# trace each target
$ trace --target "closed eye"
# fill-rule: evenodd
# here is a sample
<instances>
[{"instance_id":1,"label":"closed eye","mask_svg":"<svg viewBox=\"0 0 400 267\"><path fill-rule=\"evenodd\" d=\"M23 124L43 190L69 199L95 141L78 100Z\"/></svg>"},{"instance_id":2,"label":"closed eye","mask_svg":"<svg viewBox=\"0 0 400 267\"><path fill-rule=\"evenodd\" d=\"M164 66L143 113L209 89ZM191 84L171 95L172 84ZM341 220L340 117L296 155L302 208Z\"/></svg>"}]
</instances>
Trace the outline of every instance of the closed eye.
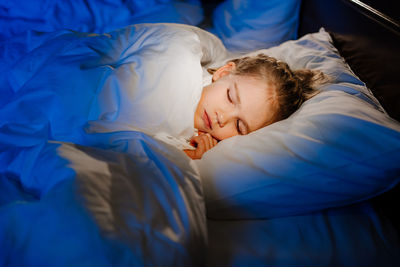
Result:
<instances>
[{"instance_id":1,"label":"closed eye","mask_svg":"<svg viewBox=\"0 0 400 267\"><path fill-rule=\"evenodd\" d=\"M240 120L237 120L236 125L237 132L241 135L242 135L241 131L240 130L240 124L239 126Z\"/></svg>"},{"instance_id":2,"label":"closed eye","mask_svg":"<svg viewBox=\"0 0 400 267\"><path fill-rule=\"evenodd\" d=\"M243 135L245 135L249 133L248 126L245 121L244 121L240 119L239 118L236 122L236 126L238 134Z\"/></svg>"},{"instance_id":3,"label":"closed eye","mask_svg":"<svg viewBox=\"0 0 400 267\"><path fill-rule=\"evenodd\" d=\"M238 120L237 120L236 125L237 131L240 135L244 135L244 132L241 130L240 123L242 121Z\"/></svg>"},{"instance_id":4,"label":"closed eye","mask_svg":"<svg viewBox=\"0 0 400 267\"><path fill-rule=\"evenodd\" d=\"M233 103L232 99L230 95L230 89L227 89L227 97L230 103Z\"/></svg>"}]
</instances>

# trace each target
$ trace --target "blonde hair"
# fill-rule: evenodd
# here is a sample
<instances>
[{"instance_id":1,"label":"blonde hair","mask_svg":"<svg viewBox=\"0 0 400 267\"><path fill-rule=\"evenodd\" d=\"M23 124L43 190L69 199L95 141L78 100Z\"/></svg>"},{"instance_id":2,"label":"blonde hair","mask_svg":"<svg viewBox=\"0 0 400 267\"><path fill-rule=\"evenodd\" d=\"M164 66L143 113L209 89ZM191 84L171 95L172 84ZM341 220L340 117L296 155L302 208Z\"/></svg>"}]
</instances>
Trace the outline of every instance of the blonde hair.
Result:
<instances>
[{"instance_id":1,"label":"blonde hair","mask_svg":"<svg viewBox=\"0 0 400 267\"><path fill-rule=\"evenodd\" d=\"M235 62L235 68L231 73L235 75L252 76L256 78L260 78L267 82L268 86L272 85L275 89L275 96L273 101L275 101L276 111L273 117L273 122L285 119L293 113L307 100L319 93L319 91L315 87L328 81L328 77L321 71L305 69L301 69L292 71L286 62L284 62L263 54L259 54L256 56L246 57L230 60L230 62ZM208 69L208 72L212 74L217 70L215 69Z\"/></svg>"}]
</instances>

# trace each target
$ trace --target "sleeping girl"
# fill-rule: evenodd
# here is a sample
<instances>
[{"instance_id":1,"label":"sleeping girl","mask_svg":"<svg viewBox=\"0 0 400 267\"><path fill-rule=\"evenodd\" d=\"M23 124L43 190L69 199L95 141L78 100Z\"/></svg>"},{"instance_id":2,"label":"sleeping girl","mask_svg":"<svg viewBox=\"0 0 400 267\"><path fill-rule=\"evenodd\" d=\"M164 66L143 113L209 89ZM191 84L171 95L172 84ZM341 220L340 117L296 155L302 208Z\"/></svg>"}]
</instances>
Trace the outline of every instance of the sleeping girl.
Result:
<instances>
[{"instance_id":1,"label":"sleeping girl","mask_svg":"<svg viewBox=\"0 0 400 267\"><path fill-rule=\"evenodd\" d=\"M204 153L216 145L221 140L237 135L244 135L288 117L299 108L302 103L318 93L315 86L326 81L326 76L321 72L305 69L292 71L286 63L265 55L261 54L251 57L245 57L232 60L220 68L207 70L212 74L212 83L204 87L194 115L194 125L199 134L191 139L191 144L195 146L195 150L183 150L191 159L200 159Z\"/></svg>"},{"instance_id":2,"label":"sleeping girl","mask_svg":"<svg viewBox=\"0 0 400 267\"><path fill-rule=\"evenodd\" d=\"M265 55L249 56L231 60L232 54L228 53L220 40L212 34L196 27L174 24L139 24L130 26L102 35L68 32L62 32L46 39L36 49L25 55L4 75L0 76L1 91L6 93L0 101L5 106L0 111L1 125L35 125L30 134L42 139L73 143L87 146L108 147L111 141L102 141L101 136L112 136L117 133L141 132L185 152L191 159L198 159L221 140L237 135L244 135L288 117L306 100L316 94L315 85L324 81L326 76L321 73L309 70L292 71L286 63ZM203 77L208 67L222 66L216 69L208 69L212 76Z\"/></svg>"}]
</instances>

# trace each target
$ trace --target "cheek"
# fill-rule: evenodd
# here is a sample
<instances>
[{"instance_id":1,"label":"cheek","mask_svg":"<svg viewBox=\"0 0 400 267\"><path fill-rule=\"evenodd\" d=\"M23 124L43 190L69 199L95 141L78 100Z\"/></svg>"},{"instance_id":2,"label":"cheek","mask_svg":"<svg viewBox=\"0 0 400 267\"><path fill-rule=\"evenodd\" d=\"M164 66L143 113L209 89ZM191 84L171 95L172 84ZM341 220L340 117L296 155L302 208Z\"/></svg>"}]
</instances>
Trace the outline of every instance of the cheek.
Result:
<instances>
[{"instance_id":1,"label":"cheek","mask_svg":"<svg viewBox=\"0 0 400 267\"><path fill-rule=\"evenodd\" d=\"M213 134L213 137L219 140L223 140L234 136L237 135L237 131L231 127L225 127L223 128L219 128L213 131L212 136Z\"/></svg>"},{"instance_id":2,"label":"cheek","mask_svg":"<svg viewBox=\"0 0 400 267\"><path fill-rule=\"evenodd\" d=\"M212 86L207 88L206 88L204 92L204 102L210 105L219 105L223 104L224 96L226 96L225 91L223 86Z\"/></svg>"}]
</instances>

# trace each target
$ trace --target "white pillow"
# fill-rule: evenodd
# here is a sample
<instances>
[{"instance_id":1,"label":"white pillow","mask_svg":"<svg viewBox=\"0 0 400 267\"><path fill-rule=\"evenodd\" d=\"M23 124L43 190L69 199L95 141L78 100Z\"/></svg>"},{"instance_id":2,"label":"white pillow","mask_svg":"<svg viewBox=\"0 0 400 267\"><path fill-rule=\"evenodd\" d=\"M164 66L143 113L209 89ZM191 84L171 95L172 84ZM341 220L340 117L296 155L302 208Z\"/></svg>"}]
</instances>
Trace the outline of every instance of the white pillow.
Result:
<instances>
[{"instance_id":1,"label":"white pillow","mask_svg":"<svg viewBox=\"0 0 400 267\"><path fill-rule=\"evenodd\" d=\"M297 33L300 4L301 0L287 0L283 1L279 0L260 1L256 0L226 0L217 7L214 12L213 17L214 32L219 36L229 50L234 51L249 51L262 48L266 48L278 45L283 42L297 37Z\"/></svg>"},{"instance_id":2,"label":"white pillow","mask_svg":"<svg viewBox=\"0 0 400 267\"><path fill-rule=\"evenodd\" d=\"M386 115L379 103L361 81L354 75L332 44L329 34L322 29L319 33L309 34L296 41L289 41L278 47L254 52L254 54L262 52L286 61L293 69L302 68L319 69L332 76L334 81L320 88L322 92L303 104L300 109L287 119L276 123L245 136L238 136L222 141L214 148L206 153L198 162L205 193L208 216L212 218L267 218L299 214L352 203L368 199L392 188L400 180L400 124Z\"/></svg>"}]
</instances>

